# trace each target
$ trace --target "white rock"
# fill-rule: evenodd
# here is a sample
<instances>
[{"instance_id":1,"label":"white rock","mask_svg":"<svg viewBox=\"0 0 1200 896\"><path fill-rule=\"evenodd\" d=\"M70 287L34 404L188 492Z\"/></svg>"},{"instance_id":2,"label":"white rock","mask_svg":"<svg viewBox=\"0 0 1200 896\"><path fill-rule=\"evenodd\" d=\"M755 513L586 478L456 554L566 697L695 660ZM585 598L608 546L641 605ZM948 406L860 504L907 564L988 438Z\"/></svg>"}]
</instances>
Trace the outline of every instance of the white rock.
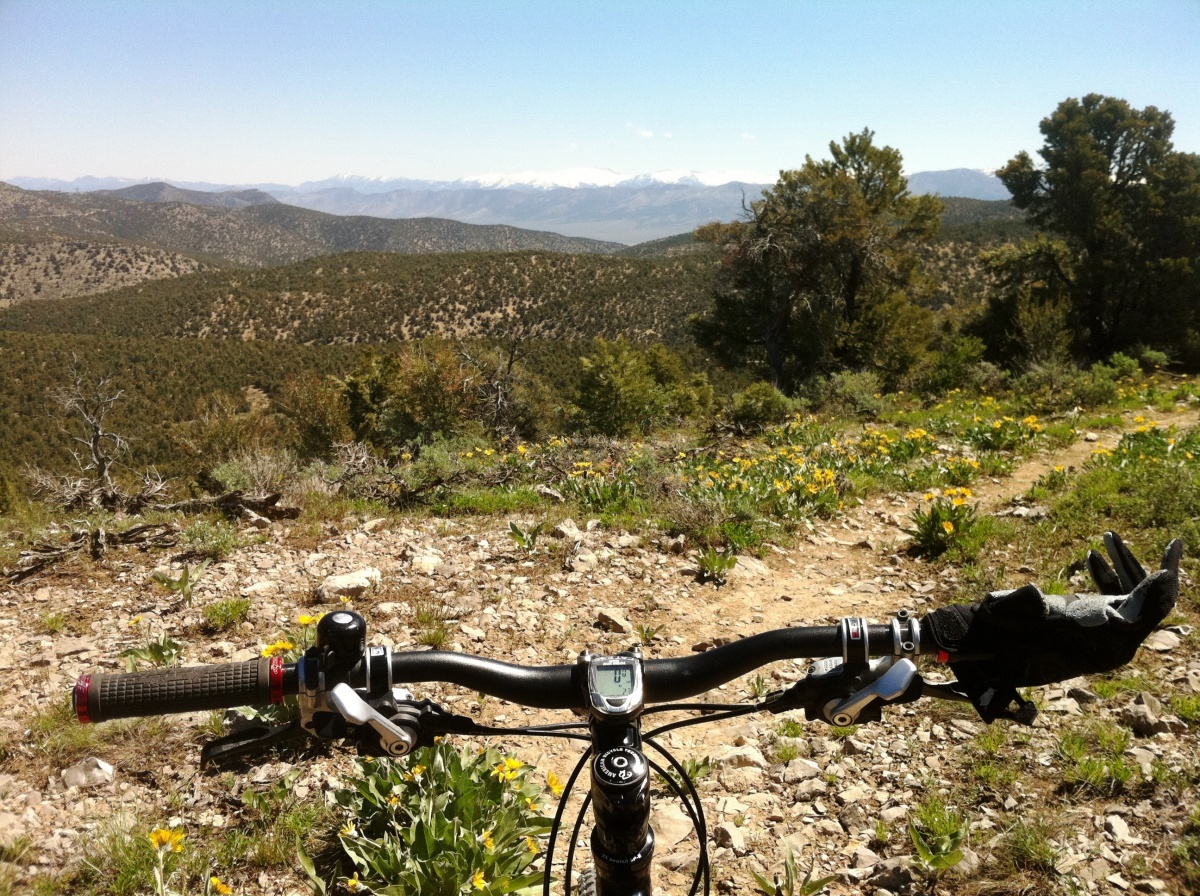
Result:
<instances>
[{"instance_id":1,"label":"white rock","mask_svg":"<svg viewBox=\"0 0 1200 896\"><path fill-rule=\"evenodd\" d=\"M793 784L819 777L822 771L816 762L806 759L799 758L789 761L782 769L782 784Z\"/></svg>"},{"instance_id":2,"label":"white rock","mask_svg":"<svg viewBox=\"0 0 1200 896\"><path fill-rule=\"evenodd\" d=\"M27 827L24 819L19 815L5 811L0 811L0 847L7 848L12 846L17 840L26 835Z\"/></svg>"},{"instance_id":3,"label":"white rock","mask_svg":"<svg viewBox=\"0 0 1200 896\"><path fill-rule=\"evenodd\" d=\"M60 772L63 782L66 787L86 788L111 783L114 776L113 766L101 759L94 757L89 757Z\"/></svg>"},{"instance_id":4,"label":"white rock","mask_svg":"<svg viewBox=\"0 0 1200 896\"><path fill-rule=\"evenodd\" d=\"M1168 652L1179 646L1181 639L1179 635L1173 632L1164 630L1160 630L1152 633L1144 640L1143 645L1149 649L1159 652Z\"/></svg>"},{"instance_id":5,"label":"white rock","mask_svg":"<svg viewBox=\"0 0 1200 896\"><path fill-rule=\"evenodd\" d=\"M381 580L381 573L376 567L366 567L349 573L327 577L318 589L318 596L324 600L330 600L344 596L355 598L360 597L372 588L378 585Z\"/></svg>"},{"instance_id":6,"label":"white rock","mask_svg":"<svg viewBox=\"0 0 1200 896\"><path fill-rule=\"evenodd\" d=\"M598 628L611 632L627 634L633 631L633 627L619 610L611 608L603 608L598 611L594 625Z\"/></svg>"},{"instance_id":7,"label":"white rock","mask_svg":"<svg viewBox=\"0 0 1200 896\"><path fill-rule=\"evenodd\" d=\"M473 641L478 643L483 642L486 638L486 633L481 629L471 626L465 622L460 625L460 630Z\"/></svg>"},{"instance_id":8,"label":"white rock","mask_svg":"<svg viewBox=\"0 0 1200 896\"><path fill-rule=\"evenodd\" d=\"M879 817L886 823L893 823L906 817L909 809L905 806L894 806L882 810Z\"/></svg>"},{"instance_id":9,"label":"white rock","mask_svg":"<svg viewBox=\"0 0 1200 896\"><path fill-rule=\"evenodd\" d=\"M659 801L652 813L651 824L654 831L656 841L668 849L686 839L693 832L693 824L691 820L682 810L676 802L663 805L663 801Z\"/></svg>"},{"instance_id":10,"label":"white rock","mask_svg":"<svg viewBox=\"0 0 1200 896\"><path fill-rule=\"evenodd\" d=\"M410 561L412 570L425 575L432 575L437 572L443 562L442 558L430 553L420 553L413 556Z\"/></svg>"},{"instance_id":11,"label":"white rock","mask_svg":"<svg viewBox=\"0 0 1200 896\"><path fill-rule=\"evenodd\" d=\"M568 567L573 571L578 572L585 572L594 569L598 563L598 559L596 554L590 550L586 549L581 549L570 557L567 563Z\"/></svg>"},{"instance_id":12,"label":"white rock","mask_svg":"<svg viewBox=\"0 0 1200 896\"><path fill-rule=\"evenodd\" d=\"M747 767L761 769L766 769L769 764L759 749L750 745L744 745L731 748L716 758L715 762L718 766L730 768L738 768Z\"/></svg>"},{"instance_id":13,"label":"white rock","mask_svg":"<svg viewBox=\"0 0 1200 896\"><path fill-rule=\"evenodd\" d=\"M568 540L578 542L582 540L583 534L573 520L568 518L563 520L551 530L551 536L555 538Z\"/></svg>"},{"instance_id":14,"label":"white rock","mask_svg":"<svg viewBox=\"0 0 1200 896\"><path fill-rule=\"evenodd\" d=\"M824 794L827 788L826 784L821 778L815 777L801 782L796 788L796 795L798 799L807 800L813 799Z\"/></svg>"}]
</instances>

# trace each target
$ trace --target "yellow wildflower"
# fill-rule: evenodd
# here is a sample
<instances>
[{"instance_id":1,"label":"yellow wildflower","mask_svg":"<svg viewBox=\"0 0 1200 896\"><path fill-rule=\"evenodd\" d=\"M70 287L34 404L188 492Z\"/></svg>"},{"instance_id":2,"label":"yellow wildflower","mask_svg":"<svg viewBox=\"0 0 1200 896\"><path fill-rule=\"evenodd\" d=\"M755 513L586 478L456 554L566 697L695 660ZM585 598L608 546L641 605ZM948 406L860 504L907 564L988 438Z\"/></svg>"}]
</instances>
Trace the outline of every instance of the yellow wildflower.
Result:
<instances>
[{"instance_id":1,"label":"yellow wildflower","mask_svg":"<svg viewBox=\"0 0 1200 896\"><path fill-rule=\"evenodd\" d=\"M262 657L272 657L286 652L295 648L295 645L289 641L284 640L280 640L270 645L269 645L262 650Z\"/></svg>"},{"instance_id":2,"label":"yellow wildflower","mask_svg":"<svg viewBox=\"0 0 1200 896\"><path fill-rule=\"evenodd\" d=\"M358 892L361 885L359 881L358 874L356 871L353 876L345 881L346 888L351 892Z\"/></svg>"},{"instance_id":3,"label":"yellow wildflower","mask_svg":"<svg viewBox=\"0 0 1200 896\"><path fill-rule=\"evenodd\" d=\"M556 797L561 797L564 789L564 784L555 773L551 772L547 776L547 786Z\"/></svg>"},{"instance_id":4,"label":"yellow wildflower","mask_svg":"<svg viewBox=\"0 0 1200 896\"><path fill-rule=\"evenodd\" d=\"M519 760L512 758L508 758L498 764L491 770L491 775L501 781L513 781L517 776L519 769L523 767L523 763Z\"/></svg>"},{"instance_id":5,"label":"yellow wildflower","mask_svg":"<svg viewBox=\"0 0 1200 896\"><path fill-rule=\"evenodd\" d=\"M349 837L354 836L356 832L353 824L348 822L347 824L343 826L339 832L339 836L344 837Z\"/></svg>"},{"instance_id":6,"label":"yellow wildflower","mask_svg":"<svg viewBox=\"0 0 1200 896\"><path fill-rule=\"evenodd\" d=\"M302 614L298 616L298 623L306 626L316 624L323 617L323 613L313 615L311 614Z\"/></svg>"},{"instance_id":7,"label":"yellow wildflower","mask_svg":"<svg viewBox=\"0 0 1200 896\"><path fill-rule=\"evenodd\" d=\"M947 520L942 522L942 527L946 534L951 534L954 530L954 525L951 521Z\"/></svg>"},{"instance_id":8,"label":"yellow wildflower","mask_svg":"<svg viewBox=\"0 0 1200 896\"><path fill-rule=\"evenodd\" d=\"M173 852L178 853L182 851L185 834L179 829L155 828L148 836L152 845L156 850Z\"/></svg>"},{"instance_id":9,"label":"yellow wildflower","mask_svg":"<svg viewBox=\"0 0 1200 896\"><path fill-rule=\"evenodd\" d=\"M477 870L472 879L472 884L474 889L481 890L486 888L485 878L482 870Z\"/></svg>"},{"instance_id":10,"label":"yellow wildflower","mask_svg":"<svg viewBox=\"0 0 1200 896\"><path fill-rule=\"evenodd\" d=\"M142 620L142 616L140 613L129 621L128 625L133 626L139 624Z\"/></svg>"},{"instance_id":11,"label":"yellow wildflower","mask_svg":"<svg viewBox=\"0 0 1200 896\"><path fill-rule=\"evenodd\" d=\"M527 850L532 853L537 853L540 848L539 843L536 838L528 835L525 839Z\"/></svg>"},{"instance_id":12,"label":"yellow wildflower","mask_svg":"<svg viewBox=\"0 0 1200 896\"><path fill-rule=\"evenodd\" d=\"M493 837L493 831L489 829L482 834L478 839L483 846L490 851L495 849Z\"/></svg>"},{"instance_id":13,"label":"yellow wildflower","mask_svg":"<svg viewBox=\"0 0 1200 896\"><path fill-rule=\"evenodd\" d=\"M209 884L210 891L224 896L229 896L232 892L232 888L226 885L219 877L210 875Z\"/></svg>"}]
</instances>

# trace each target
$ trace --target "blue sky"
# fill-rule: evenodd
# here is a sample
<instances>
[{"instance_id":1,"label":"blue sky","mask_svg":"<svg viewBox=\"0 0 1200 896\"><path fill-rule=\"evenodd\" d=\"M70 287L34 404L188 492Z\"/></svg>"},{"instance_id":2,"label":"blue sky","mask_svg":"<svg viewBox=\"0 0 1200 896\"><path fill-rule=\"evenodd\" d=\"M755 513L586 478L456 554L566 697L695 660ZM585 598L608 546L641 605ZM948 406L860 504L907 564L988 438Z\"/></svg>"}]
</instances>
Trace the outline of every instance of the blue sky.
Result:
<instances>
[{"instance_id":1,"label":"blue sky","mask_svg":"<svg viewBox=\"0 0 1200 896\"><path fill-rule=\"evenodd\" d=\"M224 183L297 182L340 174L448 179L498 172L596 167L634 174L670 169L760 172L767 180L811 155L824 156L829 141L867 126L903 153L908 171L998 167L1019 150L1041 146L1037 125L1064 98L1097 91L1170 110L1176 119L1176 147L1200 152L1200 2L1104 2L727 2L377 2L73 0L0 0L0 177L149 176Z\"/></svg>"}]
</instances>

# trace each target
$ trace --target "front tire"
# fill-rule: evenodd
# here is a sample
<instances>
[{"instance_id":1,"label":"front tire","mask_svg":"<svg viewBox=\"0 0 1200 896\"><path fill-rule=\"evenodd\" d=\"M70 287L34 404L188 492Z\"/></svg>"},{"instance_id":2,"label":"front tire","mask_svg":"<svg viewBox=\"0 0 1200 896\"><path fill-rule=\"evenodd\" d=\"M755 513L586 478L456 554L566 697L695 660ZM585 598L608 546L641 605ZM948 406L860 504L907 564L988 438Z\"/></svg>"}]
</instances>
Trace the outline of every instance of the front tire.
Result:
<instances>
[{"instance_id":1,"label":"front tire","mask_svg":"<svg viewBox=\"0 0 1200 896\"><path fill-rule=\"evenodd\" d=\"M596 870L594 865L589 865L581 875L579 884L574 891L577 896L596 896L597 891L596 876Z\"/></svg>"}]
</instances>

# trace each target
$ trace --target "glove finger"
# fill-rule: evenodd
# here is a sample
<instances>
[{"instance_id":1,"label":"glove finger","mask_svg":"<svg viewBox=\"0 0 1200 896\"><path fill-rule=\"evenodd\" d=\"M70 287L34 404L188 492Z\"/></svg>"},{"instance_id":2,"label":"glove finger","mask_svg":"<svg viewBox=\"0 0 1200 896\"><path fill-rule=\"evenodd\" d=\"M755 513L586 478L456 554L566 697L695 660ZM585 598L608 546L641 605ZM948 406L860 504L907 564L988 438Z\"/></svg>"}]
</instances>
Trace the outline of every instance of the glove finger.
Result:
<instances>
[{"instance_id":1,"label":"glove finger","mask_svg":"<svg viewBox=\"0 0 1200 896\"><path fill-rule=\"evenodd\" d=\"M1121 539L1116 533L1110 531L1104 533L1103 539L1122 586L1122 593L1130 593L1146 576L1145 571Z\"/></svg>"},{"instance_id":2,"label":"glove finger","mask_svg":"<svg viewBox=\"0 0 1200 896\"><path fill-rule=\"evenodd\" d=\"M1147 634L1163 620L1175 606L1178 589L1178 577L1172 569L1162 569L1148 576L1138 585L1126 600L1116 607L1117 613L1136 631Z\"/></svg>"},{"instance_id":3,"label":"glove finger","mask_svg":"<svg viewBox=\"0 0 1200 896\"><path fill-rule=\"evenodd\" d=\"M1160 568L1166 570L1170 570L1178 575L1179 566L1183 552L1183 543L1181 539L1175 538L1169 543L1164 551Z\"/></svg>"},{"instance_id":4,"label":"glove finger","mask_svg":"<svg viewBox=\"0 0 1200 896\"><path fill-rule=\"evenodd\" d=\"M1099 553L1093 550L1089 550L1085 560L1090 574L1099 589L1099 593L1105 595L1120 595L1128 592L1122 588L1119 578L1112 568Z\"/></svg>"}]
</instances>

